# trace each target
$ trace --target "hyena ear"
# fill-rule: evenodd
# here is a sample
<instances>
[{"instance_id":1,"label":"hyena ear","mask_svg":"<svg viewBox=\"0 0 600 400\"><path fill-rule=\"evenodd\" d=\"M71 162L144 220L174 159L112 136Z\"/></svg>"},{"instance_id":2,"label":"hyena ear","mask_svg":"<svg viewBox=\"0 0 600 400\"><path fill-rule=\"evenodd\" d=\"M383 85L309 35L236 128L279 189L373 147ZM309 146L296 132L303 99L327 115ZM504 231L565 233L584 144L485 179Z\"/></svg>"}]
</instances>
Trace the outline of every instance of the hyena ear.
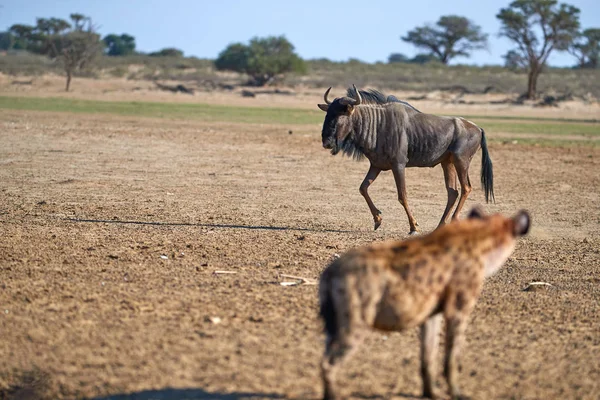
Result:
<instances>
[{"instance_id":1,"label":"hyena ear","mask_svg":"<svg viewBox=\"0 0 600 400\"><path fill-rule=\"evenodd\" d=\"M329 105L327 104L318 104L318 106L322 111L326 112L328 111Z\"/></svg>"},{"instance_id":2,"label":"hyena ear","mask_svg":"<svg viewBox=\"0 0 600 400\"><path fill-rule=\"evenodd\" d=\"M530 228L530 217L528 212L524 210L520 210L517 214L513 219L514 223L514 232L515 236L520 236L524 235L528 233Z\"/></svg>"},{"instance_id":3,"label":"hyena ear","mask_svg":"<svg viewBox=\"0 0 600 400\"><path fill-rule=\"evenodd\" d=\"M469 219L480 219L482 218L486 215L484 211L482 206L478 205L476 206L474 206L469 213L468 218Z\"/></svg>"}]
</instances>

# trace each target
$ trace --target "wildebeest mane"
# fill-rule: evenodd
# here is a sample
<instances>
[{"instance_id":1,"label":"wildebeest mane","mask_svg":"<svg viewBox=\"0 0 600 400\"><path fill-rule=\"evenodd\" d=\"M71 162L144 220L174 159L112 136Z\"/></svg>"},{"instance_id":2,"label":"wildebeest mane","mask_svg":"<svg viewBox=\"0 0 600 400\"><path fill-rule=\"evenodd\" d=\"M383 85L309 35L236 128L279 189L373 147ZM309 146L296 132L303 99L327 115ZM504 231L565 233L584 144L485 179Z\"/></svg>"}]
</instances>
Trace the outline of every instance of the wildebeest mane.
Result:
<instances>
[{"instance_id":1,"label":"wildebeest mane","mask_svg":"<svg viewBox=\"0 0 600 400\"><path fill-rule=\"evenodd\" d=\"M366 104L377 104L381 105L391 103L400 103L420 113L420 111L413 106L407 102L400 100L393 95L386 96L385 94L374 89L368 89L366 90L359 90L362 100ZM353 87L347 88L347 96L352 98L356 98L355 91Z\"/></svg>"},{"instance_id":2,"label":"wildebeest mane","mask_svg":"<svg viewBox=\"0 0 600 400\"><path fill-rule=\"evenodd\" d=\"M387 104L388 102L386 95L374 89L369 89L365 90L359 90L363 102L367 104ZM354 88L350 87L347 91L347 96L352 98L356 98L356 94Z\"/></svg>"}]
</instances>

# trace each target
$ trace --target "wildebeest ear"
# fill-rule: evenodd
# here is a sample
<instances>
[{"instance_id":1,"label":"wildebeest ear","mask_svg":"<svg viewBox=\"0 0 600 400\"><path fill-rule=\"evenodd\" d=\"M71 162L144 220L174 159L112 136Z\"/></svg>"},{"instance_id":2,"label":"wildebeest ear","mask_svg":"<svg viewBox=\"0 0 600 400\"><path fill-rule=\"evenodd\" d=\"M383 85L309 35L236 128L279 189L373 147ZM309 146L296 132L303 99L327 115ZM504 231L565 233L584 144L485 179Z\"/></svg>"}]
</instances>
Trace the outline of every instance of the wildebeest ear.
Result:
<instances>
[{"instance_id":1,"label":"wildebeest ear","mask_svg":"<svg viewBox=\"0 0 600 400\"><path fill-rule=\"evenodd\" d=\"M468 218L469 219L480 219L484 217L485 215L485 213L483 209L484 208L479 205L473 207L469 213Z\"/></svg>"},{"instance_id":2,"label":"wildebeest ear","mask_svg":"<svg viewBox=\"0 0 600 400\"><path fill-rule=\"evenodd\" d=\"M327 104L318 104L318 106L322 111L326 112L328 111L329 105Z\"/></svg>"},{"instance_id":3,"label":"wildebeest ear","mask_svg":"<svg viewBox=\"0 0 600 400\"><path fill-rule=\"evenodd\" d=\"M527 234L530 228L530 217L527 211L521 209L513 219L514 223L514 234L517 236L521 236Z\"/></svg>"},{"instance_id":4,"label":"wildebeest ear","mask_svg":"<svg viewBox=\"0 0 600 400\"><path fill-rule=\"evenodd\" d=\"M350 105L347 106L347 111L348 115L350 115L354 112L355 108L354 106Z\"/></svg>"}]
</instances>

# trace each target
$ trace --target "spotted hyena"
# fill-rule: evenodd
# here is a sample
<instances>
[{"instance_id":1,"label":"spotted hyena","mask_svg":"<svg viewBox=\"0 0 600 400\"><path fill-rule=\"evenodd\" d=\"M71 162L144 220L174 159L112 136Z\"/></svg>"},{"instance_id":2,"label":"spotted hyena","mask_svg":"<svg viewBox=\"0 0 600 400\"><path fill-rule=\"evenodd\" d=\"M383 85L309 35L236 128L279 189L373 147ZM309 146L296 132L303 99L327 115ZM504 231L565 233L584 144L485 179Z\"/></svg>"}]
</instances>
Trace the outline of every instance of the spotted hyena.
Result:
<instances>
[{"instance_id":1,"label":"spotted hyena","mask_svg":"<svg viewBox=\"0 0 600 400\"><path fill-rule=\"evenodd\" d=\"M325 400L339 396L335 382L335 373L340 364L360 342L365 327L386 331L400 331L420 326L421 349L421 370L424 397L434 398L434 365L442 316L446 324L444 372L452 399L460 396L458 384L458 358L469 316L480 293L484 279L497 271L513 251L517 237L527 234L530 224L530 217L526 211L520 211L511 219L498 214L485 215L480 208L474 208L467 219L450 223L426 235L402 241L385 242L351 250L330 264L322 274L319 287L320 313L325 322L326 347L321 366Z\"/></svg>"}]
</instances>

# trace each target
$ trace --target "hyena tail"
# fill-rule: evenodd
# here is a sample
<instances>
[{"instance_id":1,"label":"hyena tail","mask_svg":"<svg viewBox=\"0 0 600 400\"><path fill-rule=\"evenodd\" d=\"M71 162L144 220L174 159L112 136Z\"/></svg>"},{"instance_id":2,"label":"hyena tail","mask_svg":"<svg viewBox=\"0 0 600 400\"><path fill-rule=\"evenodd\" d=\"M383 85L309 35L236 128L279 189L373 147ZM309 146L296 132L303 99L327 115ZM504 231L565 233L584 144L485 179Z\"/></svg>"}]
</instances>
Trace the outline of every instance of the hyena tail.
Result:
<instances>
[{"instance_id":1,"label":"hyena tail","mask_svg":"<svg viewBox=\"0 0 600 400\"><path fill-rule=\"evenodd\" d=\"M337 335L338 327L335 305L331 291L331 282L326 270L321 278L319 291L320 303L320 315L324 322L324 330L328 337L332 338Z\"/></svg>"}]
</instances>

